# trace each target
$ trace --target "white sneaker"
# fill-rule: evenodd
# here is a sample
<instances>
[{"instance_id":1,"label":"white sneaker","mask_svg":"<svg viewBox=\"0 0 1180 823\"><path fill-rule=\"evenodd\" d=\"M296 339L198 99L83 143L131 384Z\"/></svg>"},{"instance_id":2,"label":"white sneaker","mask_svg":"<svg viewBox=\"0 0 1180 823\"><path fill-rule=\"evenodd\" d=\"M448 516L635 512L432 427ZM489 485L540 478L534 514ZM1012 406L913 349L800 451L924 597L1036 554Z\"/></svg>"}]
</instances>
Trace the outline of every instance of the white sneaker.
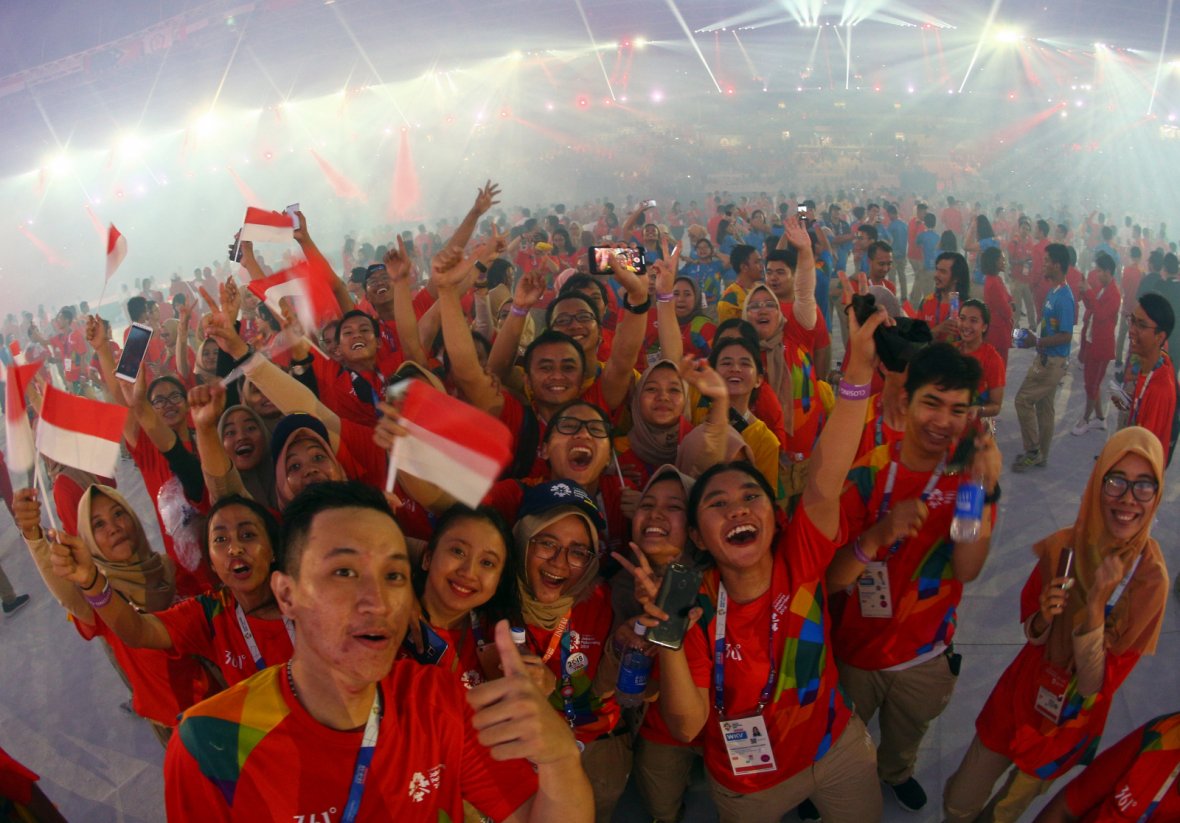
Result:
<instances>
[{"instance_id":1,"label":"white sneaker","mask_svg":"<svg viewBox=\"0 0 1180 823\"><path fill-rule=\"evenodd\" d=\"M1091 429L1092 421L1082 418L1075 425L1071 430L1071 434L1075 436L1081 436L1086 434Z\"/></svg>"},{"instance_id":2,"label":"white sneaker","mask_svg":"<svg viewBox=\"0 0 1180 823\"><path fill-rule=\"evenodd\" d=\"M1105 418L1097 418L1097 417L1089 421L1088 429L1093 430L1106 431L1106 425Z\"/></svg>"}]
</instances>

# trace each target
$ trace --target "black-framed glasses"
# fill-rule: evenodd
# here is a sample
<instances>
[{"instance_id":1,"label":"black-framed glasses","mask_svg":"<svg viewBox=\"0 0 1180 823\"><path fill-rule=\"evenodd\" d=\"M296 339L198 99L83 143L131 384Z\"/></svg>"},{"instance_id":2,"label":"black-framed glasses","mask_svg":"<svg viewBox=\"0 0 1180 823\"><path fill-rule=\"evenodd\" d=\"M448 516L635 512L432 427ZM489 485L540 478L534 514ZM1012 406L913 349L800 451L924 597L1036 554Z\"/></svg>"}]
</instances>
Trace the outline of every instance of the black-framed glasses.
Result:
<instances>
[{"instance_id":1,"label":"black-framed glasses","mask_svg":"<svg viewBox=\"0 0 1180 823\"><path fill-rule=\"evenodd\" d=\"M553 424L557 432L566 435L575 435L584 428L591 437L605 439L610 436L610 429L607 423L600 419L583 420L575 417L562 416L554 420Z\"/></svg>"},{"instance_id":2,"label":"black-framed glasses","mask_svg":"<svg viewBox=\"0 0 1180 823\"><path fill-rule=\"evenodd\" d=\"M1136 318L1132 313L1125 313L1124 316L1126 323L1141 331L1154 331L1158 330L1158 326Z\"/></svg>"},{"instance_id":3,"label":"black-framed glasses","mask_svg":"<svg viewBox=\"0 0 1180 823\"><path fill-rule=\"evenodd\" d=\"M154 408L162 408L166 405L178 405L184 401L184 396L180 391L175 391L168 394L161 394L157 395L150 401L150 405Z\"/></svg>"},{"instance_id":4,"label":"black-framed glasses","mask_svg":"<svg viewBox=\"0 0 1180 823\"><path fill-rule=\"evenodd\" d=\"M555 328L565 328L575 323L582 324L588 324L596 321L593 313L585 311L569 314L562 314L554 316L551 322L551 326Z\"/></svg>"},{"instance_id":5,"label":"black-framed glasses","mask_svg":"<svg viewBox=\"0 0 1180 823\"><path fill-rule=\"evenodd\" d=\"M564 546L558 541L548 537L541 536L532 538L529 542L533 549L535 556L542 560L550 560L556 558L564 551L568 565L572 568L585 568L591 563L595 556L591 547L584 544L574 543Z\"/></svg>"},{"instance_id":6,"label":"black-framed glasses","mask_svg":"<svg viewBox=\"0 0 1180 823\"><path fill-rule=\"evenodd\" d=\"M1120 474L1107 474L1103 479L1102 491L1105 496L1112 499L1121 499L1129 488L1135 500L1142 502L1149 502L1153 500L1158 492L1159 484L1155 479L1145 479L1132 481Z\"/></svg>"}]
</instances>

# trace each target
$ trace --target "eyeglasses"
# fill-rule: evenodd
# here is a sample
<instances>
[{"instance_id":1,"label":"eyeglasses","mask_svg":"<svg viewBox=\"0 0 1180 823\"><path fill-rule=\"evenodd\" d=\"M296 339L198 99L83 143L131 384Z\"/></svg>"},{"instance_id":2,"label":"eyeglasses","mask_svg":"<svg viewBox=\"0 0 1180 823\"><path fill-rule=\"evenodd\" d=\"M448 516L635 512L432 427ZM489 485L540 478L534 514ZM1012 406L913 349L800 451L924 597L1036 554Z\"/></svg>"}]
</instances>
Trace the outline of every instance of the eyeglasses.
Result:
<instances>
[{"instance_id":1,"label":"eyeglasses","mask_svg":"<svg viewBox=\"0 0 1180 823\"><path fill-rule=\"evenodd\" d=\"M164 395L158 395L150 401L150 405L154 408L162 408L166 405L179 405L184 399L184 395L177 391Z\"/></svg>"},{"instance_id":2,"label":"eyeglasses","mask_svg":"<svg viewBox=\"0 0 1180 823\"><path fill-rule=\"evenodd\" d=\"M595 315L590 312L584 311L571 314L565 314L557 315L552 318L551 325L554 328L565 328L575 323L582 324L587 324L595 322Z\"/></svg>"},{"instance_id":3,"label":"eyeglasses","mask_svg":"<svg viewBox=\"0 0 1180 823\"><path fill-rule=\"evenodd\" d=\"M575 435L584 428L591 437L605 439L610 436L610 430L608 424L600 419L584 420L573 417L561 416L552 423L557 432L566 435Z\"/></svg>"},{"instance_id":4,"label":"eyeglasses","mask_svg":"<svg viewBox=\"0 0 1180 823\"><path fill-rule=\"evenodd\" d=\"M1105 496L1112 499L1119 499L1123 497L1129 488L1132 492L1134 499L1140 502L1149 502L1155 498L1159 488L1159 483L1154 480L1142 480L1132 481L1122 475L1108 474L1103 479L1102 491Z\"/></svg>"},{"instance_id":5,"label":"eyeglasses","mask_svg":"<svg viewBox=\"0 0 1180 823\"><path fill-rule=\"evenodd\" d=\"M576 543L565 546L553 539L546 537L536 537L530 539L529 543L538 559L549 560L556 558L564 551L568 565L572 568L585 568L591 563L595 556L591 547Z\"/></svg>"},{"instance_id":6,"label":"eyeglasses","mask_svg":"<svg viewBox=\"0 0 1180 823\"><path fill-rule=\"evenodd\" d=\"M1132 313L1124 313L1124 319L1128 324L1141 331L1154 331L1158 330L1158 326L1136 318Z\"/></svg>"},{"instance_id":7,"label":"eyeglasses","mask_svg":"<svg viewBox=\"0 0 1180 823\"><path fill-rule=\"evenodd\" d=\"M780 308L780 307L777 301L759 301L755 302L752 302L747 305L748 310L753 311L758 310L773 309Z\"/></svg>"}]
</instances>

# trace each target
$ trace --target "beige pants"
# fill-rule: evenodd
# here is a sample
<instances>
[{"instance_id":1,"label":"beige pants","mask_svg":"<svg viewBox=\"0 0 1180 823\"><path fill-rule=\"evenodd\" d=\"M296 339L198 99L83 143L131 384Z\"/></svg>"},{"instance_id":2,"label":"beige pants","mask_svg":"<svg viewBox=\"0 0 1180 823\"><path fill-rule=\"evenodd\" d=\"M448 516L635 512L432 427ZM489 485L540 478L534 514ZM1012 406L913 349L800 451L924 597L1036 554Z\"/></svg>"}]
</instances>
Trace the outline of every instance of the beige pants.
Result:
<instances>
[{"instance_id":1,"label":"beige pants","mask_svg":"<svg viewBox=\"0 0 1180 823\"><path fill-rule=\"evenodd\" d=\"M596 823L610 823L615 808L626 786L632 763L631 734L622 734L617 736L594 741L585 745L581 758L581 763L593 790L595 809Z\"/></svg>"},{"instance_id":2,"label":"beige pants","mask_svg":"<svg viewBox=\"0 0 1180 823\"><path fill-rule=\"evenodd\" d=\"M920 744L931 722L940 715L949 703L957 678L951 673L946 654L899 672L863 670L846 664L838 664L841 686L852 701L858 716L867 724L878 711L881 737L877 753L877 769L880 779L892 785L901 784L912 776Z\"/></svg>"},{"instance_id":3,"label":"beige pants","mask_svg":"<svg viewBox=\"0 0 1180 823\"><path fill-rule=\"evenodd\" d=\"M933 271L925 269L921 263L914 263L913 280L909 297L912 304L915 308L920 305L921 300L928 294L934 290L934 286Z\"/></svg>"},{"instance_id":4,"label":"beige pants","mask_svg":"<svg viewBox=\"0 0 1180 823\"><path fill-rule=\"evenodd\" d=\"M1032 328L1036 326L1038 320L1037 303L1028 283L1017 281L1011 281L1011 294L1015 304L1017 317L1023 316L1023 327Z\"/></svg>"},{"instance_id":5,"label":"beige pants","mask_svg":"<svg viewBox=\"0 0 1180 823\"><path fill-rule=\"evenodd\" d=\"M895 253L893 272L895 285L897 285L899 301L903 300L908 293L906 275L906 268L909 262L908 259Z\"/></svg>"},{"instance_id":6,"label":"beige pants","mask_svg":"<svg viewBox=\"0 0 1180 823\"><path fill-rule=\"evenodd\" d=\"M679 819L683 808L684 797L690 783L692 767L701 754L698 748L657 743L640 737L634 755L634 774L636 786L640 794L647 814L659 823L670 823Z\"/></svg>"},{"instance_id":7,"label":"beige pants","mask_svg":"<svg viewBox=\"0 0 1180 823\"><path fill-rule=\"evenodd\" d=\"M876 762L874 746L866 728L857 716L853 715L843 733L830 750L818 762L769 789L746 795L735 793L710 779L712 794L721 823L760 823L779 820L784 814L810 797L826 823L860 823L879 820L882 813L882 796L876 778Z\"/></svg>"},{"instance_id":8,"label":"beige pants","mask_svg":"<svg viewBox=\"0 0 1180 823\"><path fill-rule=\"evenodd\" d=\"M1009 759L986 748L976 735L957 770L946 783L943 798L944 821L978 821L982 823L1011 823L1019 819L1037 797L1047 791L1054 781L1038 779L1015 768ZM990 796L994 785L1006 770L1010 771L1007 779L995 797Z\"/></svg>"},{"instance_id":9,"label":"beige pants","mask_svg":"<svg viewBox=\"0 0 1180 823\"><path fill-rule=\"evenodd\" d=\"M1014 403L1018 418L1025 452L1039 451L1042 460L1047 459L1052 444L1055 422L1055 398L1068 366L1068 357L1049 357L1043 360L1039 354L1034 354L1034 359L1016 396Z\"/></svg>"}]
</instances>

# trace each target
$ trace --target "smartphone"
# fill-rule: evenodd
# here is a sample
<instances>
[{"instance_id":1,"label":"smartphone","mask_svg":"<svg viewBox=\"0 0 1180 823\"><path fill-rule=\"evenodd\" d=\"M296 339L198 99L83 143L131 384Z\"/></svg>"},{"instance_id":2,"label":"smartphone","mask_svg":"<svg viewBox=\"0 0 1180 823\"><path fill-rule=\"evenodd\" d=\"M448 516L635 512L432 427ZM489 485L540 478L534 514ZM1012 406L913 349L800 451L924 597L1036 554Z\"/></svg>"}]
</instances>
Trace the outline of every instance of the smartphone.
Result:
<instances>
[{"instance_id":1,"label":"smartphone","mask_svg":"<svg viewBox=\"0 0 1180 823\"><path fill-rule=\"evenodd\" d=\"M301 227L299 218L297 213L300 209L300 203L295 203L290 205L284 210L286 214L290 215L293 221L293 228L298 231Z\"/></svg>"},{"instance_id":2,"label":"smartphone","mask_svg":"<svg viewBox=\"0 0 1180 823\"><path fill-rule=\"evenodd\" d=\"M133 384L136 380L149 343L153 334L153 330L150 326L139 323L132 323L126 342L115 371L117 378Z\"/></svg>"},{"instance_id":3,"label":"smartphone","mask_svg":"<svg viewBox=\"0 0 1180 823\"><path fill-rule=\"evenodd\" d=\"M640 277L646 273L646 264L643 251L629 247L625 248L590 246L588 250L589 274L597 276L609 276L613 274L614 255L618 252L622 252L635 270Z\"/></svg>"},{"instance_id":4,"label":"smartphone","mask_svg":"<svg viewBox=\"0 0 1180 823\"><path fill-rule=\"evenodd\" d=\"M656 207L657 203L656 199L650 199L642 202L641 205L643 209L648 209Z\"/></svg>"},{"instance_id":5,"label":"smartphone","mask_svg":"<svg viewBox=\"0 0 1180 823\"><path fill-rule=\"evenodd\" d=\"M666 571L655 604L669 615L669 619L662 622L648 631L646 638L653 643L674 650L681 648L688 626L688 613L695 603L703 575L699 569L679 563L672 563Z\"/></svg>"},{"instance_id":6,"label":"smartphone","mask_svg":"<svg viewBox=\"0 0 1180 823\"><path fill-rule=\"evenodd\" d=\"M403 646L418 663L425 665L436 665L442 658L448 649L448 643L424 620L420 620L419 623L424 643L424 649L420 651L416 648L412 639L408 632L404 639Z\"/></svg>"},{"instance_id":7,"label":"smartphone","mask_svg":"<svg viewBox=\"0 0 1180 823\"><path fill-rule=\"evenodd\" d=\"M233 262L237 263L241 263L242 254L240 238L240 232L235 233L234 240L228 247L228 259Z\"/></svg>"}]
</instances>

